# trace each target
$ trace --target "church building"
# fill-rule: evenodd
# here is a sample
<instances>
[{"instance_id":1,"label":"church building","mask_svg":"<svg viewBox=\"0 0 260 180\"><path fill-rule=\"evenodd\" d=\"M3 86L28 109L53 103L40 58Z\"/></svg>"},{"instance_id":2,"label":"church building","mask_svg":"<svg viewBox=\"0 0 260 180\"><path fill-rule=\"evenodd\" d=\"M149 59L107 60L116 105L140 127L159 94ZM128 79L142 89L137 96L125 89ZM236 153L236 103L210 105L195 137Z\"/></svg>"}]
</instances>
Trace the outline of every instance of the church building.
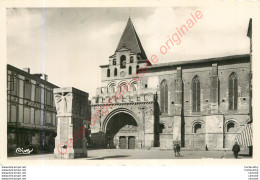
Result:
<instances>
[{"instance_id":1,"label":"church building","mask_svg":"<svg viewBox=\"0 0 260 180\"><path fill-rule=\"evenodd\" d=\"M102 148L107 147L121 149L130 149L160 147L160 149L172 149L174 144L179 144L183 147L189 149L220 149L231 148L235 140L236 135L242 131L250 120L250 55L247 54L196 60L180 61L161 64L159 63L151 64L147 57L143 47L131 20L130 17L115 52L109 58L108 64L100 66L102 75L101 80L101 87L97 88L96 95L91 101L92 124L90 124L91 130L91 139L89 144L93 146Z\"/></svg>"}]
</instances>

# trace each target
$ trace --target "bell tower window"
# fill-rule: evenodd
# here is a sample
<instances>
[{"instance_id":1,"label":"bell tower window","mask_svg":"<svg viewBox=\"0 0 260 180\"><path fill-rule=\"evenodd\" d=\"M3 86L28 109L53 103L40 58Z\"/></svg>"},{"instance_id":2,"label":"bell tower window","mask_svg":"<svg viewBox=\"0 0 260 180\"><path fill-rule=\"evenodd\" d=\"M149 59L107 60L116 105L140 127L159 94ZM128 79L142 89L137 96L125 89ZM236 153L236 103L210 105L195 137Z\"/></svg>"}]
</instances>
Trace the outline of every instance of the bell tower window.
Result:
<instances>
[{"instance_id":1,"label":"bell tower window","mask_svg":"<svg viewBox=\"0 0 260 180\"><path fill-rule=\"evenodd\" d=\"M137 65L136 68L136 74L138 74L139 65Z\"/></svg>"},{"instance_id":2,"label":"bell tower window","mask_svg":"<svg viewBox=\"0 0 260 180\"><path fill-rule=\"evenodd\" d=\"M130 58L130 63L133 63L134 61L134 59L132 55Z\"/></svg>"},{"instance_id":3,"label":"bell tower window","mask_svg":"<svg viewBox=\"0 0 260 180\"><path fill-rule=\"evenodd\" d=\"M107 69L107 77L110 77L110 69Z\"/></svg>"},{"instance_id":4,"label":"bell tower window","mask_svg":"<svg viewBox=\"0 0 260 180\"><path fill-rule=\"evenodd\" d=\"M129 75L133 74L132 73L132 68L133 67L129 66Z\"/></svg>"},{"instance_id":5,"label":"bell tower window","mask_svg":"<svg viewBox=\"0 0 260 180\"><path fill-rule=\"evenodd\" d=\"M124 55L123 54L120 58L120 68L126 68L126 56Z\"/></svg>"},{"instance_id":6,"label":"bell tower window","mask_svg":"<svg viewBox=\"0 0 260 180\"><path fill-rule=\"evenodd\" d=\"M113 65L116 65L116 59L113 59Z\"/></svg>"},{"instance_id":7,"label":"bell tower window","mask_svg":"<svg viewBox=\"0 0 260 180\"><path fill-rule=\"evenodd\" d=\"M114 71L114 76L117 76L117 68L115 68Z\"/></svg>"}]
</instances>

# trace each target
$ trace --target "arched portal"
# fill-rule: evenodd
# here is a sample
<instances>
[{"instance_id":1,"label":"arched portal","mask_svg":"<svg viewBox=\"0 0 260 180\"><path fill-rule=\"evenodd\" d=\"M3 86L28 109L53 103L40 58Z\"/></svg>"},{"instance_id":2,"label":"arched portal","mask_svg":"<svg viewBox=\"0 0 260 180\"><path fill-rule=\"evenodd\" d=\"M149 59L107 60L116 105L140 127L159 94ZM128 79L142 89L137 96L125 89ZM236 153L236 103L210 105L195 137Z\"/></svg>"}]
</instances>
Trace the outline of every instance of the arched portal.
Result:
<instances>
[{"instance_id":1,"label":"arched portal","mask_svg":"<svg viewBox=\"0 0 260 180\"><path fill-rule=\"evenodd\" d=\"M106 143L108 148L129 149L134 149L136 145L136 143L135 143L138 138L138 133L139 127L134 115L129 111L119 111L121 110L113 112L109 114L103 123L103 131L105 131L105 133Z\"/></svg>"}]
</instances>

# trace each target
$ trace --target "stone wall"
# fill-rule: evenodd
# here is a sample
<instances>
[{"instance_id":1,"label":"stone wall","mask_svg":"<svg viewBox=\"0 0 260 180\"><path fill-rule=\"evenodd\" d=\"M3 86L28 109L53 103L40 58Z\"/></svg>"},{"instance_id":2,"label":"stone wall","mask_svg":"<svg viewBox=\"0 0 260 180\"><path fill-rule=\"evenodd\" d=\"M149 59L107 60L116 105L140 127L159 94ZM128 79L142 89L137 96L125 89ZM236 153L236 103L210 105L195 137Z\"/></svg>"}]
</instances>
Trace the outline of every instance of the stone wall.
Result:
<instances>
[{"instance_id":1,"label":"stone wall","mask_svg":"<svg viewBox=\"0 0 260 180\"><path fill-rule=\"evenodd\" d=\"M71 88L58 88L54 89L54 94L55 102L57 110L57 117L58 121L57 128L57 135L55 139L55 145L54 154L56 158L64 158L69 159L76 158L87 157L86 136L88 129L86 122L90 115L89 112L89 108L88 93L69 87Z\"/></svg>"},{"instance_id":2,"label":"stone wall","mask_svg":"<svg viewBox=\"0 0 260 180\"><path fill-rule=\"evenodd\" d=\"M132 99L127 98L123 100L119 98L117 103L107 104L98 103L100 104L93 104L91 107L92 116L91 129L91 137L92 145L100 147L104 147L106 143L106 127L110 119L115 115L119 113L128 114L133 117L137 124L138 128L137 136L138 142L135 144L139 144L140 148L144 146L152 147L156 140L154 131L158 126L156 121L156 117L154 107L154 95L150 94L150 95L145 94L145 95L136 96ZM124 136L133 136L129 132L128 135L124 134Z\"/></svg>"},{"instance_id":3,"label":"stone wall","mask_svg":"<svg viewBox=\"0 0 260 180\"><path fill-rule=\"evenodd\" d=\"M145 103L145 93L149 96L157 96L158 100L158 133L155 133L159 139L161 148L172 148L173 143L178 143L185 147L195 149L204 149L206 145L209 148L215 149L230 148L234 141L236 135L241 132L244 126L249 120L249 107L250 103L249 90L249 81L250 67L249 56L241 55L242 56L227 57L204 60L192 61L166 65L160 64L149 67L145 74L138 82L138 88L137 92L128 91L113 109L119 108L119 103L124 103L123 107L139 115L140 111L127 102L134 101L141 103ZM238 84L238 110L229 110L229 96L228 81L229 77L233 72L237 74ZM195 76L198 76L200 81L200 111L193 113L192 106L192 81ZM161 104L160 98L161 98L160 86L163 81L166 81L168 86L168 112L160 112ZM200 122L204 132L197 133L193 132L193 127L195 122ZM230 120L235 123L235 132L226 132L227 125ZM107 99L109 95L97 93L99 98ZM103 86L107 85L108 81L103 81ZM123 79L119 80L114 81L119 84ZM93 102L92 111L97 101ZM131 78L124 79L130 82Z\"/></svg>"}]
</instances>

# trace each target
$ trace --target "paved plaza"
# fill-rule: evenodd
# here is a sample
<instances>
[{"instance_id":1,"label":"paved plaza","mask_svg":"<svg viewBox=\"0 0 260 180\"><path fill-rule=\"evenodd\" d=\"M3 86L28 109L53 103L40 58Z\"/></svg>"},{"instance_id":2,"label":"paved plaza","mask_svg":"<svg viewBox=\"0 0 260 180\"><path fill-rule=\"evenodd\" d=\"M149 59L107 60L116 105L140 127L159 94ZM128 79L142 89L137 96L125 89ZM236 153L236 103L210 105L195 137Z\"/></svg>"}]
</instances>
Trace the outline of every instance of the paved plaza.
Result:
<instances>
[{"instance_id":1,"label":"paved plaza","mask_svg":"<svg viewBox=\"0 0 260 180\"><path fill-rule=\"evenodd\" d=\"M128 159L199 159L203 158L224 159L230 159L234 158L233 155L232 151L189 151L185 150L180 152L181 156L180 157L176 157L174 156L174 152L171 150L157 150L159 149L153 150L146 150L138 149L134 150L124 149L98 149L94 150L89 150L88 153L88 157L86 158L80 158L83 160L117 160ZM24 156L14 157L10 157L10 159L17 160L43 160L41 159L50 160L55 160L54 154L47 154L43 155L34 155ZM238 159L252 158L249 156L247 151L241 151Z\"/></svg>"}]
</instances>

